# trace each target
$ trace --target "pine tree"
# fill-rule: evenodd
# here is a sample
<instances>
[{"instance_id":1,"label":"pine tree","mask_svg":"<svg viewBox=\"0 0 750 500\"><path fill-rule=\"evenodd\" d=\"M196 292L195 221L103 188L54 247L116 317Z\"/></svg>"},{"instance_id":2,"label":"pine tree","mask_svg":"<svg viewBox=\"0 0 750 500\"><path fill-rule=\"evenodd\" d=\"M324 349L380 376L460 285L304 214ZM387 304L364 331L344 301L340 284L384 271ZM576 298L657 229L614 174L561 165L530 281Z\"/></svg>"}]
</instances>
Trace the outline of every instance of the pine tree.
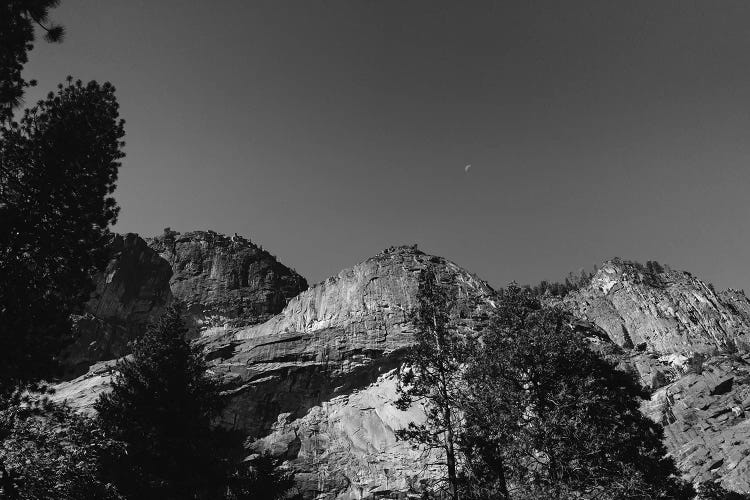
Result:
<instances>
[{"instance_id":1,"label":"pine tree","mask_svg":"<svg viewBox=\"0 0 750 500\"><path fill-rule=\"evenodd\" d=\"M59 5L59 0L0 0L0 123L10 121L14 110L22 101L25 88L36 85L35 81L26 81L21 75L24 64L28 61L28 52L32 50L35 39L35 27L39 27L45 32L44 39L49 42L60 42L65 34L62 27L49 22L49 10Z\"/></svg>"},{"instance_id":2,"label":"pine tree","mask_svg":"<svg viewBox=\"0 0 750 500\"><path fill-rule=\"evenodd\" d=\"M570 315L559 309L545 306L528 291L512 285L500 293L497 312L492 330L485 334L465 372L469 396L464 407L466 422L463 445L467 457L466 484L472 498L626 499L631 498L691 498L692 490L677 479L677 470L662 443L662 429L639 412L639 402L647 395L635 380L592 351L584 337L573 328Z\"/></svg>"},{"instance_id":3,"label":"pine tree","mask_svg":"<svg viewBox=\"0 0 750 500\"><path fill-rule=\"evenodd\" d=\"M105 466L122 455L121 444L105 436L95 420L76 413L67 406L17 393L15 398L5 404L0 412L0 426L2 438L0 442L0 498L24 500L122 500L121 496L115 487L104 479Z\"/></svg>"},{"instance_id":4,"label":"pine tree","mask_svg":"<svg viewBox=\"0 0 750 500\"><path fill-rule=\"evenodd\" d=\"M285 499L289 500L301 499L301 494L293 495L295 484L293 476L290 472L281 469L282 460L266 452L252 460L242 464L232 476L229 482L227 500L276 500Z\"/></svg>"},{"instance_id":5,"label":"pine tree","mask_svg":"<svg viewBox=\"0 0 750 500\"><path fill-rule=\"evenodd\" d=\"M118 209L112 196L122 153L123 122L118 117L118 106L112 85L92 82L86 85L71 80L26 113L19 125L0 128L0 270L0 394L11 390L15 384L49 376L54 372L55 356L70 337L70 314L77 311L87 299L91 289L90 274L106 265L106 246L110 236L109 226L116 221Z\"/></svg>"},{"instance_id":6,"label":"pine tree","mask_svg":"<svg viewBox=\"0 0 750 500\"><path fill-rule=\"evenodd\" d=\"M199 349L191 345L185 338L186 330L177 308L170 308L147 332L145 336L134 344L132 356L119 362L111 393L101 396L95 405L102 425L110 436L126 443L126 456L113 472L115 485L129 498L170 500L209 499L221 498L225 494L229 466L225 447L226 435L212 428L212 422L223 407L219 384L207 375L206 366Z\"/></svg>"},{"instance_id":7,"label":"pine tree","mask_svg":"<svg viewBox=\"0 0 750 500\"><path fill-rule=\"evenodd\" d=\"M397 438L408 440L429 450L438 450L444 458L444 484L438 486L446 490L448 497L454 500L459 498L458 482L459 460L458 438L461 425L460 401L461 385L460 368L466 353L465 341L460 337L452 326L450 312L456 298L456 288L451 282L451 276L441 276L428 269L421 273L417 298L419 305L414 321L416 327L415 344L408 354L400 378L398 407L405 409L413 403L419 403L424 407L427 419L425 423L418 425L412 422L408 428L397 431Z\"/></svg>"}]
</instances>

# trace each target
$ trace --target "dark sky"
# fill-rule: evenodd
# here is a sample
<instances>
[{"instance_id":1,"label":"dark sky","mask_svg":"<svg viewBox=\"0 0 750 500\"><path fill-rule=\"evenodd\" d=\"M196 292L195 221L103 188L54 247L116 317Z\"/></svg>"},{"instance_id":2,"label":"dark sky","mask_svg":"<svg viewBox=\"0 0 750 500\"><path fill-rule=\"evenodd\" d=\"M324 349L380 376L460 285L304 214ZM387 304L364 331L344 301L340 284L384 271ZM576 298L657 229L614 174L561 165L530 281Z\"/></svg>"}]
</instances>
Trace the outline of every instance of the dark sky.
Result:
<instances>
[{"instance_id":1,"label":"dark sky","mask_svg":"<svg viewBox=\"0 0 750 500\"><path fill-rule=\"evenodd\" d=\"M393 244L418 243L423 250L450 258L496 285L554 279L614 256L643 261L652 258L692 272L720 287L750 288L747 250L750 243L750 1L515 1L493 2L274 0L262 1L64 0L52 17L68 29L63 45L37 44L24 75L40 80L40 89L27 97L30 102L70 74L84 80L110 80L117 88L127 132L127 148L116 196L123 210L116 231L155 235L167 226L179 231L206 229L246 235L315 283Z\"/></svg>"}]
</instances>

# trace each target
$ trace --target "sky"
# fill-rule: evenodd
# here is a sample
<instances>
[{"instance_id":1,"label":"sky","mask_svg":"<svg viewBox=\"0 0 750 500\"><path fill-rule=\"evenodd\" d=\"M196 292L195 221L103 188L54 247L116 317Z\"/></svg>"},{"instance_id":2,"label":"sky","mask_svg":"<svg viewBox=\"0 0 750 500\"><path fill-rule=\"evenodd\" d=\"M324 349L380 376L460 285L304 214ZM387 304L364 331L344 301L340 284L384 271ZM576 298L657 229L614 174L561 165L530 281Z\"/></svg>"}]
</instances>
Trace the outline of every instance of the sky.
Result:
<instances>
[{"instance_id":1,"label":"sky","mask_svg":"<svg viewBox=\"0 0 750 500\"><path fill-rule=\"evenodd\" d=\"M447 257L496 286L556 279L616 256L639 261L654 260L687 270L719 287L750 288L750 196L750 2L726 0L560 1L217 0L210 2L127 0L64 0L50 17L68 30L63 44L37 43L23 74L40 82L26 98L31 104L70 74L83 80L110 81L115 85L126 125L126 151L115 195L122 209L115 231L157 235L166 227L182 232L203 229L243 234L315 283L392 245L416 243L426 252Z\"/></svg>"}]
</instances>

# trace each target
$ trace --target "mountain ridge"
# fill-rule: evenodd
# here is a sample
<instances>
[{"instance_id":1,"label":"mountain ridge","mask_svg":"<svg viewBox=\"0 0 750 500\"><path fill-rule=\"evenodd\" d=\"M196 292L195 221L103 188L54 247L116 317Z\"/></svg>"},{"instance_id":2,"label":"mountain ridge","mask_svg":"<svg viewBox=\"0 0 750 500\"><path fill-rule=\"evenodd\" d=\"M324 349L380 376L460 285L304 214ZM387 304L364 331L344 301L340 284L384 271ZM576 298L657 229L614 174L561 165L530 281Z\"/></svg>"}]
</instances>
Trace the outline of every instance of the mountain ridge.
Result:
<instances>
[{"instance_id":1,"label":"mountain ridge","mask_svg":"<svg viewBox=\"0 0 750 500\"><path fill-rule=\"evenodd\" d=\"M417 308L416 294L421 273L429 268L458 290L459 298L451 312L459 330L474 335L486 328L496 292L489 284L447 259L422 252L414 246L391 247L312 286L289 299L281 310L258 324L226 323L219 329L207 322L196 341L204 347L211 371L226 382L228 405L220 421L223 426L244 430L251 438L253 452L268 451L286 460L307 498L348 499L418 488L423 463L407 443L396 441L394 430L423 417L418 407L403 412L395 408L396 372L413 338L412 315ZM720 480L730 489L750 492L750 445L732 443L750 443L750 375L743 371L750 360L745 348L748 300L741 292L716 292L689 273L667 270L657 283L634 263L607 260L588 283L562 297L546 296L548 302L568 309L604 352L654 391L651 399L643 404L643 412L664 425L668 448L690 481ZM59 385L56 398L87 410L98 392L106 390L113 363L101 362L80 378ZM189 275L194 280L208 280L205 268ZM183 259L187 267L194 264L196 259Z\"/></svg>"}]
</instances>

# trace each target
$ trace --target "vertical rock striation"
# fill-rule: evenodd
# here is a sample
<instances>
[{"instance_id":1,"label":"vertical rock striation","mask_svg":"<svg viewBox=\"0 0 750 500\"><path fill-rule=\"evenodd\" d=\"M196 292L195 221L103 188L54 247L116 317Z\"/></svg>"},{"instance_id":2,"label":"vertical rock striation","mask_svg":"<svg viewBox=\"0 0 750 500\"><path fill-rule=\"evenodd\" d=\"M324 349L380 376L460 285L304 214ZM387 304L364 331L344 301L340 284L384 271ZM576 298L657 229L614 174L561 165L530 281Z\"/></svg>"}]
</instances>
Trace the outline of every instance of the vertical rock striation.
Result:
<instances>
[{"instance_id":1,"label":"vertical rock striation","mask_svg":"<svg viewBox=\"0 0 750 500\"><path fill-rule=\"evenodd\" d=\"M195 333L206 334L216 333L228 328L245 326L262 322L283 309L288 300L307 289L307 283L305 279L279 262L274 256L240 236L229 237L210 231L195 231L182 234L166 230L162 236L149 239L148 245L170 264L173 272L170 284L173 296L185 304L190 325Z\"/></svg>"},{"instance_id":2,"label":"vertical rock striation","mask_svg":"<svg viewBox=\"0 0 750 500\"><path fill-rule=\"evenodd\" d=\"M613 342L624 348L619 357L622 366L639 376L643 384L654 391L651 399L643 407L644 413L664 426L667 446L686 478L695 482L720 480L727 489L750 493L750 343L750 302L742 291L734 290L717 292L709 285L687 272L665 269L661 272L651 272L638 264L615 259L604 263L588 285L567 295L561 304L581 319L591 321L604 331Z\"/></svg>"},{"instance_id":3,"label":"vertical rock striation","mask_svg":"<svg viewBox=\"0 0 750 500\"><path fill-rule=\"evenodd\" d=\"M586 287L568 294L563 301L565 306L579 317L590 321L605 330L614 342L621 346L662 353L709 352L746 348L750 343L750 302L742 292L732 291L716 293L713 288L689 273L667 269L660 273L650 273L641 265L616 259L604 263Z\"/></svg>"}]
</instances>

